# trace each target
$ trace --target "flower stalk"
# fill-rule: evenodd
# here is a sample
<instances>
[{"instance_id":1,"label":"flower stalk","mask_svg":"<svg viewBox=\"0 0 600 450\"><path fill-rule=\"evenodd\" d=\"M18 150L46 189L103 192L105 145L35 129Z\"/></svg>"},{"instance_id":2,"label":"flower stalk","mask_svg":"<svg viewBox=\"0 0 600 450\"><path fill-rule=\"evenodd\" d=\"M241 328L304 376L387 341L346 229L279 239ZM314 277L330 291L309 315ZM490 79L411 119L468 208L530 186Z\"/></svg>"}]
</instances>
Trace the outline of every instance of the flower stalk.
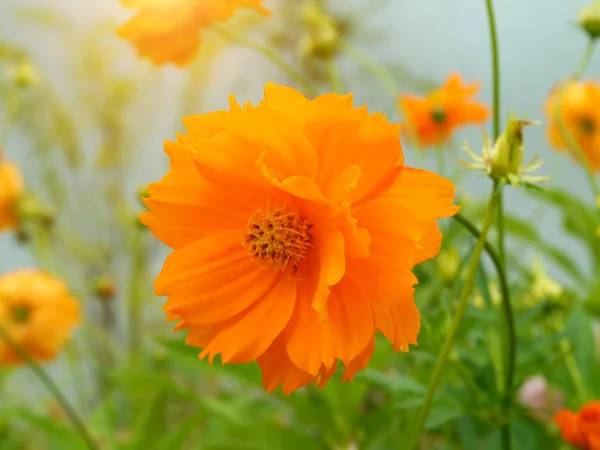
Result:
<instances>
[{"instance_id":1,"label":"flower stalk","mask_svg":"<svg viewBox=\"0 0 600 450\"><path fill-rule=\"evenodd\" d=\"M422 407L417 416L416 423L412 428L412 432L408 441L407 449L411 449L415 448L425 424L436 391L441 381L443 371L452 349L457 334L468 305L468 298L472 291L477 270L482 252L485 246L487 235L494 219L498 203L498 196L499 188L498 184L494 184L493 190L489 200L480 235L475 247L468 269L466 277L459 297L458 304L451 326L436 362L426 395Z\"/></svg>"},{"instance_id":2,"label":"flower stalk","mask_svg":"<svg viewBox=\"0 0 600 450\"><path fill-rule=\"evenodd\" d=\"M39 364L35 362L28 352L19 346L11 337L4 327L0 325L0 338L6 342L22 359L52 395L61 407L77 432L90 450L99 450L100 448L94 440L91 434L87 429L83 421L76 412L60 389Z\"/></svg>"},{"instance_id":3,"label":"flower stalk","mask_svg":"<svg viewBox=\"0 0 600 450\"><path fill-rule=\"evenodd\" d=\"M311 82L298 72L275 51L269 47L260 43L250 39L245 36L239 35L225 28L216 24L211 28L223 38L231 42L235 42L255 51L263 56L270 61L304 89L306 94L310 96L317 96L318 92Z\"/></svg>"}]
</instances>

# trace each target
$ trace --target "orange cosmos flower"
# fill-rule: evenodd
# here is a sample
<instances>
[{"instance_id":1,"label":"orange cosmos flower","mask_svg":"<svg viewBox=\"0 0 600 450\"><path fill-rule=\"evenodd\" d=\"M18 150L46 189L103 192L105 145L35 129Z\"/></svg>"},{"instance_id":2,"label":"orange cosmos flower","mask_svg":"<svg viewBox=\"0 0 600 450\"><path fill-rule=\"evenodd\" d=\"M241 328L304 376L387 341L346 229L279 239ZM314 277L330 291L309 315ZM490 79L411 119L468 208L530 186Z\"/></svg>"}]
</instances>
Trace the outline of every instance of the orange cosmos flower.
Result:
<instances>
[{"instance_id":1,"label":"orange cosmos flower","mask_svg":"<svg viewBox=\"0 0 600 450\"><path fill-rule=\"evenodd\" d=\"M124 6L139 9L138 13L116 31L118 36L133 43L141 57L149 58L156 65L162 65L168 63L173 63L179 66L184 66L190 63L198 51L200 44L200 30L209 27L218 22L224 22L231 18L239 8L252 8L264 15L269 13L261 4L263 0L120 0Z\"/></svg>"},{"instance_id":2,"label":"orange cosmos flower","mask_svg":"<svg viewBox=\"0 0 600 450\"><path fill-rule=\"evenodd\" d=\"M72 329L80 320L79 303L68 294L65 284L61 281L37 270L26 269L0 275L0 323L4 331L8 333L12 340L31 355L35 360L42 361L51 360L64 345L70 335ZM0 338L0 365L20 364L22 360L9 344Z\"/></svg>"},{"instance_id":3,"label":"orange cosmos flower","mask_svg":"<svg viewBox=\"0 0 600 450\"><path fill-rule=\"evenodd\" d=\"M454 74L450 76L442 87L432 92L426 97L420 97L412 95L401 95L399 105L406 118L403 128L409 137L417 141L419 145L425 147L442 143L450 139L455 129L468 124L479 124L485 122L490 114L486 106L473 100L473 96L480 90L479 85L474 83L468 85L464 85L459 75Z\"/></svg>"},{"instance_id":4,"label":"orange cosmos flower","mask_svg":"<svg viewBox=\"0 0 600 450\"><path fill-rule=\"evenodd\" d=\"M0 148L0 231L9 228L14 228L17 224L17 220L15 208L17 202L24 190L24 185L18 167L14 164L3 160L2 151Z\"/></svg>"},{"instance_id":5,"label":"orange cosmos flower","mask_svg":"<svg viewBox=\"0 0 600 450\"><path fill-rule=\"evenodd\" d=\"M398 126L388 122L383 114L368 114L366 107L354 108L351 97L329 94L310 100L292 88L267 84L262 104L240 106L232 96L229 110L184 118L188 134L178 136L178 142L167 142L164 147L171 160L170 172L160 182L149 185L148 211L140 218L157 237L173 249L156 281L156 294L169 296L164 308L169 320L181 320L176 329L189 329L186 343L202 348L200 359L220 354L223 363L247 363L257 360L263 374L263 383L269 392L281 385L285 394L314 381L323 385L335 371L338 360L344 365L344 380L352 380L356 372L366 366L372 354L377 329L393 343L396 350L408 351L409 344L415 344L421 321L413 299L413 266L438 254L442 238L435 219L454 215L459 208L453 205L454 185L433 173L404 166Z\"/></svg>"},{"instance_id":6,"label":"orange cosmos flower","mask_svg":"<svg viewBox=\"0 0 600 450\"><path fill-rule=\"evenodd\" d=\"M584 82L573 81L568 83L563 96L561 111L561 118L566 127L582 150L593 169L600 170L600 108L600 84L592 81ZM551 145L558 149L566 149L567 145L564 141L555 118L555 113L558 103L561 88L559 87L553 90L546 103L545 108L549 120L548 137Z\"/></svg>"},{"instance_id":7,"label":"orange cosmos flower","mask_svg":"<svg viewBox=\"0 0 600 450\"><path fill-rule=\"evenodd\" d=\"M581 408L579 412L575 412L566 409L561 411L555 415L554 421L560 429L563 439L570 444L578 448L586 450L600 450L600 401L595 400L586 404Z\"/></svg>"}]
</instances>

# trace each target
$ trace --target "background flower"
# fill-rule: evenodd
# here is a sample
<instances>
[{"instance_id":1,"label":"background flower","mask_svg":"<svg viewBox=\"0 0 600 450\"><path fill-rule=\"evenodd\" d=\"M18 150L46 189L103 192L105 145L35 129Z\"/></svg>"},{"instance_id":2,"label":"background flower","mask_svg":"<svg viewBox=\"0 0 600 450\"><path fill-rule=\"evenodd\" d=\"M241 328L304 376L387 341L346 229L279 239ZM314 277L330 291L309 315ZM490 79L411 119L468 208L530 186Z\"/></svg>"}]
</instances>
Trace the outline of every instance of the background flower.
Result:
<instances>
[{"instance_id":1,"label":"background flower","mask_svg":"<svg viewBox=\"0 0 600 450\"><path fill-rule=\"evenodd\" d=\"M403 129L408 137L417 141L418 145L424 147L443 143L449 140L457 128L470 124L480 124L485 122L490 115L489 110L485 105L472 99L479 90L479 85L475 83L464 85L459 74L454 74L449 76L445 83L442 87L431 92L425 97L410 95L401 95L399 101L399 106L405 117Z\"/></svg>"},{"instance_id":2,"label":"background flower","mask_svg":"<svg viewBox=\"0 0 600 450\"><path fill-rule=\"evenodd\" d=\"M597 106L600 101L600 84L595 81L574 81L567 84L563 96L560 116L564 122L567 129L572 135L584 153L592 168L600 171L600 111ZM548 119L548 137L551 145L560 150L567 148L555 118L555 113L558 106L559 94L561 90L560 87L553 90L546 102L545 108Z\"/></svg>"},{"instance_id":3,"label":"background flower","mask_svg":"<svg viewBox=\"0 0 600 450\"><path fill-rule=\"evenodd\" d=\"M36 270L23 269L18 271L6 273L0 276L0 323L12 340L36 360L41 361L47 361L53 359L62 348L68 339L74 326L80 322L80 311L78 302L69 295L64 282ZM0 339L0 364L5 365L22 363L22 357L7 343Z\"/></svg>"}]
</instances>

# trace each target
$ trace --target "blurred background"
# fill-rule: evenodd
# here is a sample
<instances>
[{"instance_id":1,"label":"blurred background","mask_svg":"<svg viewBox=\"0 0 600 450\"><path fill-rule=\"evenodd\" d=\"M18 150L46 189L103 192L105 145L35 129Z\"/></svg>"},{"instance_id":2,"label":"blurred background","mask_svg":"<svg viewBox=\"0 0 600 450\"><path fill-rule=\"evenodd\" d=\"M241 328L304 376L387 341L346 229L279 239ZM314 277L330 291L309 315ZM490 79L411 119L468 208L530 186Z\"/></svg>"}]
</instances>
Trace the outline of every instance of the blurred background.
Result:
<instances>
[{"instance_id":1,"label":"blurred background","mask_svg":"<svg viewBox=\"0 0 600 450\"><path fill-rule=\"evenodd\" d=\"M444 222L444 245L439 258L418 267L417 303L425 318L417 349L407 354L393 354L389 343L379 342L373 361L350 387L337 378L321 391L312 387L290 397L264 394L256 365L220 367L197 361L197 350L184 345L182 333L173 335L161 309L165 299L154 297L152 284L168 251L144 230L136 217L145 209L140 199L149 183L160 179L169 169L162 143L182 130L182 116L228 108L228 95L257 103L268 80L299 87L262 55L206 30L200 54L188 68L156 67L137 57L130 43L116 37L115 29L133 15L116 0L0 0L0 141L7 159L17 162L34 197L31 208L42 220L34 228L0 234L0 273L24 267L40 267L68 281L71 291L84 304L85 322L61 356L46 367L87 423L103 449L207 448L214 449L276 449L281 448L398 449L415 409L421 404L429 376L448 327L464 261L472 250L472 239L451 221ZM502 124L511 110L543 124L524 129L526 161L538 153L547 162L539 174L551 176L545 200L523 188L506 190L508 268L517 304L520 346L517 387L542 372L544 396L553 388L563 403L575 406L576 388L560 357L573 354L591 396L600 394L596 381L600 375L593 329L600 315L599 246L591 240L588 225L564 231L569 217L592 217L595 202L582 168L564 153L556 153L547 143L544 104L551 89L576 67L587 41L575 18L586 0L504 0L495 2L500 46ZM356 105L367 104L370 111L384 111L393 122L402 120L396 97L404 93L425 94L453 73L482 84L478 99L492 107L491 55L485 2L469 0L317 0L338 25L344 41L355 51L336 55L344 92L353 92ZM478 272L477 287L444 388L436 400L421 449L499 449L497 398L493 395L499 343L498 284L487 261ZM0 393L0 449L85 449L52 399L28 371L11 371ZM299 51L308 27L299 11L310 0L274 0L264 2L274 13L268 20L252 13L237 14L227 26L272 48L311 79L322 93L330 90L326 72L318 58ZM433 170L454 180L462 210L478 224L491 182L482 173L465 170L457 161L466 157L460 148L466 138L474 151L481 149L481 128L461 128L438 159L435 149L423 151L403 142L406 165ZM519 448L563 449L547 412L557 407L547 396L539 417L517 408L514 431ZM583 79L600 76L600 56L596 55Z\"/></svg>"}]
</instances>

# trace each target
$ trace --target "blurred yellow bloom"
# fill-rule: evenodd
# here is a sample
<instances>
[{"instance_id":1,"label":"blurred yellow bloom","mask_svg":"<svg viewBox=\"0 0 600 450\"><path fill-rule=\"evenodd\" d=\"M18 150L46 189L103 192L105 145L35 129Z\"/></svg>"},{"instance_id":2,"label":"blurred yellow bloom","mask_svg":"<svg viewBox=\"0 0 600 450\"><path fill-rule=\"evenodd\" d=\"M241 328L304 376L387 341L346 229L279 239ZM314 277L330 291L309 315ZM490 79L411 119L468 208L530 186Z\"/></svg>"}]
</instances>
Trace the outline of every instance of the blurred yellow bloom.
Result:
<instances>
[{"instance_id":1,"label":"blurred yellow bloom","mask_svg":"<svg viewBox=\"0 0 600 450\"><path fill-rule=\"evenodd\" d=\"M492 307L496 307L500 305L502 300L502 296L498 284L494 281L490 281L488 286L488 290ZM480 290L476 290L473 297L473 306L479 309L483 309L486 307L486 303L482 293Z\"/></svg>"},{"instance_id":2,"label":"blurred yellow bloom","mask_svg":"<svg viewBox=\"0 0 600 450\"><path fill-rule=\"evenodd\" d=\"M23 192L24 186L22 178L18 167L14 164L3 160L1 148L0 150L0 231L10 228L14 228L17 224L16 209L16 204Z\"/></svg>"},{"instance_id":3,"label":"blurred yellow bloom","mask_svg":"<svg viewBox=\"0 0 600 450\"><path fill-rule=\"evenodd\" d=\"M120 0L124 6L139 9L138 13L126 23L117 30L117 35L122 38L131 41L138 51L139 56L150 59L155 65L162 65L172 63L178 66L186 66L191 62L199 50L201 38L199 30L208 28L218 22L224 22L231 18L239 8L252 8L265 16L269 13L261 4L263 0Z\"/></svg>"},{"instance_id":4,"label":"blurred yellow bloom","mask_svg":"<svg viewBox=\"0 0 600 450\"><path fill-rule=\"evenodd\" d=\"M79 303L69 295L67 288L64 282L49 275L33 269L24 269L0 275L0 323L3 329L17 345L26 351L37 361L45 361L53 359L66 342L69 337L74 326L80 322L80 312ZM9 344L0 338L0 365L9 365L22 363L22 359Z\"/></svg>"},{"instance_id":5,"label":"blurred yellow bloom","mask_svg":"<svg viewBox=\"0 0 600 450\"><path fill-rule=\"evenodd\" d=\"M600 83L593 81L573 81L568 83L564 91L561 107L560 117L569 132L580 147L593 170L600 171L600 110L598 106L600 102ZM564 150L569 148L564 140L555 116L558 101L561 90L559 85L550 95L545 105L546 113L549 119L548 136L551 145L559 150Z\"/></svg>"}]
</instances>

